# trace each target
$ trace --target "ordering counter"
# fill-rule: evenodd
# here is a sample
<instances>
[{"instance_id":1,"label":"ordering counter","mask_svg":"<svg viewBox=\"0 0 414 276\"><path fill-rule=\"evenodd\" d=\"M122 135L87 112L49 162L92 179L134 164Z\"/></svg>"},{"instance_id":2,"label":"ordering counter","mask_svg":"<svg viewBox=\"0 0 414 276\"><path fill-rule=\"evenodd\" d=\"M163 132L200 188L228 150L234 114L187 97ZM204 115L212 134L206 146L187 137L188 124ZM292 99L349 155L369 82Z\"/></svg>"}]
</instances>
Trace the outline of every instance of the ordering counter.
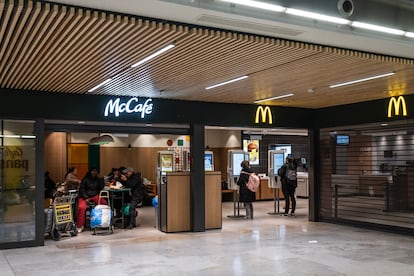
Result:
<instances>
[{"instance_id":1,"label":"ordering counter","mask_svg":"<svg viewBox=\"0 0 414 276\"><path fill-rule=\"evenodd\" d=\"M259 188L257 192L256 193L256 200L273 200L275 197L275 192L274 190L276 189L276 196L279 196L279 199L283 199L285 197L284 196L281 189L282 188L270 188L268 184L269 180L267 176L266 177L262 177L260 178L261 180Z\"/></svg>"},{"instance_id":2,"label":"ordering counter","mask_svg":"<svg viewBox=\"0 0 414 276\"><path fill-rule=\"evenodd\" d=\"M171 172L166 174L166 184L160 184L158 204L159 228L162 232L183 232L191 230L190 181L190 172ZM221 172L205 172L205 230L222 228L221 184Z\"/></svg>"}]
</instances>

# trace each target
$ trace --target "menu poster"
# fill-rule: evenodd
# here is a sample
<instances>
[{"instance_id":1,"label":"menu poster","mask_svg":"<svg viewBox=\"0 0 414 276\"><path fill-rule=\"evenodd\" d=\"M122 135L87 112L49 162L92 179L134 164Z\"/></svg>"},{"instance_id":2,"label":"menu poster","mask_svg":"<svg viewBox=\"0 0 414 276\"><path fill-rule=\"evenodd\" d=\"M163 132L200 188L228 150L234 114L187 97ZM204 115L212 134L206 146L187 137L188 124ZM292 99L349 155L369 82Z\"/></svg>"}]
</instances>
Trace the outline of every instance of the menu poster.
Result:
<instances>
[{"instance_id":1,"label":"menu poster","mask_svg":"<svg viewBox=\"0 0 414 276\"><path fill-rule=\"evenodd\" d=\"M173 170L173 155L171 154L163 154L160 156L161 160L161 171L172 172Z\"/></svg>"},{"instance_id":2,"label":"menu poster","mask_svg":"<svg viewBox=\"0 0 414 276\"><path fill-rule=\"evenodd\" d=\"M260 140L243 140L243 150L248 152L249 154L249 159L250 165L259 165L259 144Z\"/></svg>"}]
</instances>

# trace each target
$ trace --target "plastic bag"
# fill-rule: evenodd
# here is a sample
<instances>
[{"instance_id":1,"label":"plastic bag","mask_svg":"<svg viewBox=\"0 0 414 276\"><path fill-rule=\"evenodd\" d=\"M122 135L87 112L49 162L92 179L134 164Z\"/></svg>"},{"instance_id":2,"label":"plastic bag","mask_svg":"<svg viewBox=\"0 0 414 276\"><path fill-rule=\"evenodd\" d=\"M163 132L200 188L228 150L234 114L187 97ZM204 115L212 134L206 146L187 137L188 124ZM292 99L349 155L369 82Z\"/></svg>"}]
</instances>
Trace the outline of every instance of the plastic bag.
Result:
<instances>
[{"instance_id":1,"label":"plastic bag","mask_svg":"<svg viewBox=\"0 0 414 276\"><path fill-rule=\"evenodd\" d=\"M111 208L107 205L97 205L91 210L90 219L90 227L93 229L98 227L100 228L107 227L111 226L112 222L112 212Z\"/></svg>"}]
</instances>

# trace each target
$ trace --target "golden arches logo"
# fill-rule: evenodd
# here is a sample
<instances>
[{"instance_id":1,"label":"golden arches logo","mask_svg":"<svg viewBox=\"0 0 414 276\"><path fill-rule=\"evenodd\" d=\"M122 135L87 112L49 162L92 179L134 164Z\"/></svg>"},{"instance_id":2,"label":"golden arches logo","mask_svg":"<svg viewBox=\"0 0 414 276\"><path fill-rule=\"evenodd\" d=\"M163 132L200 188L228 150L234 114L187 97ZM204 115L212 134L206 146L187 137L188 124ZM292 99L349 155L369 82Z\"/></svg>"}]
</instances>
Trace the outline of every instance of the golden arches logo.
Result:
<instances>
[{"instance_id":1,"label":"golden arches logo","mask_svg":"<svg viewBox=\"0 0 414 276\"><path fill-rule=\"evenodd\" d=\"M398 98L395 97L391 97L389 101L388 108L388 118L392 117L392 111L394 108L394 112L395 116L401 115L400 114L400 109L402 109L402 116L407 116L407 111L406 104L405 100L403 96L398 96Z\"/></svg>"},{"instance_id":2,"label":"golden arches logo","mask_svg":"<svg viewBox=\"0 0 414 276\"><path fill-rule=\"evenodd\" d=\"M272 114L270 109L269 106L264 107L262 106L258 106L256 111L255 122L257 124L259 123L259 119L261 116L261 123L265 123L267 119L269 125L273 123Z\"/></svg>"}]
</instances>

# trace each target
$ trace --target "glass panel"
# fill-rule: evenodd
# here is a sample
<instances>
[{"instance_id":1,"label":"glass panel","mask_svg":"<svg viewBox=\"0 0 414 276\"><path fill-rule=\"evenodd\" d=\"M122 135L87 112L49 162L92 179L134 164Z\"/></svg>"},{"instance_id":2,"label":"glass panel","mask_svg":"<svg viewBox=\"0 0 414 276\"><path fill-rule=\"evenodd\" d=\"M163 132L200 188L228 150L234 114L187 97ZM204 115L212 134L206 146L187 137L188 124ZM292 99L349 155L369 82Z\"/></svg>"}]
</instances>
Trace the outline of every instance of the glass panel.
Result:
<instances>
[{"instance_id":1,"label":"glass panel","mask_svg":"<svg viewBox=\"0 0 414 276\"><path fill-rule=\"evenodd\" d=\"M10 242L29 241L35 239L35 157L36 153L35 148L34 121L0 120L0 158L1 162L0 171L0 243Z\"/></svg>"}]
</instances>

